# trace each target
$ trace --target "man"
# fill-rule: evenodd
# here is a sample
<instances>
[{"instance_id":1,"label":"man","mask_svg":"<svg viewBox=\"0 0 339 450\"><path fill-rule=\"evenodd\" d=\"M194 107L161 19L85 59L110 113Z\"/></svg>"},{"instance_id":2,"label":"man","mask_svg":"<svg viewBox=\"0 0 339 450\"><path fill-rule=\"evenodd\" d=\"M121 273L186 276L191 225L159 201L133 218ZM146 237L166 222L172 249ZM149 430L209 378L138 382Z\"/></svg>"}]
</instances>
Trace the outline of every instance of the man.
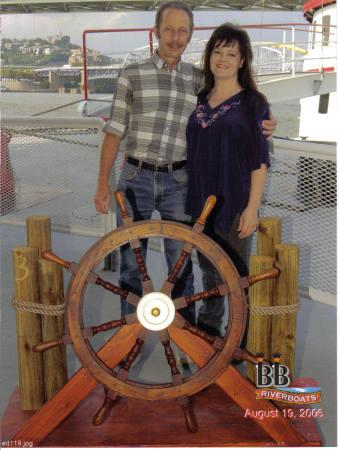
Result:
<instances>
[{"instance_id":1,"label":"man","mask_svg":"<svg viewBox=\"0 0 339 450\"><path fill-rule=\"evenodd\" d=\"M106 133L102 148L99 177L95 198L95 205L98 212L107 213L110 204L111 194L108 182L109 173L116 158L122 137L126 134L126 148L127 158L122 171L118 185L127 199L126 206L134 220L149 220L154 210L159 212L162 219L190 223L190 217L185 214L187 175L185 168L186 154L186 126L188 118L196 105L197 95L203 83L203 76L199 69L181 61L180 58L191 38L193 30L193 14L185 3L176 1L163 4L157 12L154 32L159 43L157 52L148 60L133 64L123 69L118 80L112 106L112 118L103 129ZM142 292L140 272L133 253L129 246L125 246L121 248L120 267L120 286L141 296ZM191 261L188 260L178 277L172 293L173 298L180 296L193 294L193 278ZM179 257L183 243L165 239L165 254L169 271ZM193 305L179 311L191 324L195 325L195 309ZM122 316L135 310L133 306L122 301L121 306ZM270 135L275 127L275 121L267 121L263 124L267 129L264 133ZM121 214L118 207L117 216L118 226L122 225ZM147 243L143 243L143 255L145 259Z\"/></svg>"}]
</instances>

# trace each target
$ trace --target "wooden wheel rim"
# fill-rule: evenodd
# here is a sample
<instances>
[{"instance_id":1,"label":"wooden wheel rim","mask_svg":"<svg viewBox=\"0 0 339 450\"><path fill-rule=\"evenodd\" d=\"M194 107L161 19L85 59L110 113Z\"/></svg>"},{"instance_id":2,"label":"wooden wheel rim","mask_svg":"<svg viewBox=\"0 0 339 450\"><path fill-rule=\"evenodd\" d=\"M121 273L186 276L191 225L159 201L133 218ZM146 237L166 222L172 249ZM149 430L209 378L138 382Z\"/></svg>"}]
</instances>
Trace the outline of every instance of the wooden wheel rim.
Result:
<instances>
[{"instance_id":1,"label":"wooden wheel rim","mask_svg":"<svg viewBox=\"0 0 339 450\"><path fill-rule=\"evenodd\" d=\"M97 381L127 397L149 400L162 400L175 398L196 393L213 382L227 367L234 351L241 341L246 322L246 301L244 292L239 283L239 275L233 264L224 251L212 240L206 236L192 231L192 228L175 222L171 222L151 220L152 221L140 221L129 227L121 227L104 236L89 249L80 260L78 271L71 280L68 292L67 313L68 325L75 353L83 365ZM224 339L224 347L202 368L181 384L175 386L168 383L164 385L151 384L147 385L128 380L122 381L112 375L112 370L105 365L97 356L87 339L83 338L82 333L83 326L82 311L83 300L87 284L86 278L109 253L136 237L141 238L162 237L191 243L211 261L223 279L228 285L230 292L228 296L229 306L228 332ZM142 326L138 323L133 325L125 325L131 327Z\"/></svg>"}]
</instances>

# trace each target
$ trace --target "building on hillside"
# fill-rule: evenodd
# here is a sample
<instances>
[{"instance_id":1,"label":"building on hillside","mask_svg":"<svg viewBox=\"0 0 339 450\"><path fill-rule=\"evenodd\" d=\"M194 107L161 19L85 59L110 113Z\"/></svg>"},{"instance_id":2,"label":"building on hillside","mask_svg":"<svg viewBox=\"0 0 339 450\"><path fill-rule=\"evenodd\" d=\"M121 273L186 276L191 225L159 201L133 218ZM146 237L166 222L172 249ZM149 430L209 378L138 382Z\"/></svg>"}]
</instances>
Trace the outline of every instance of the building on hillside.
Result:
<instances>
[{"instance_id":1,"label":"building on hillside","mask_svg":"<svg viewBox=\"0 0 339 450\"><path fill-rule=\"evenodd\" d=\"M79 49L72 49L71 51L71 55L68 59L68 62L70 65L78 63L83 63L83 52L81 48L77 48ZM87 62L92 63L92 64L97 62L100 61L100 56L98 51L94 50L87 49Z\"/></svg>"}]
</instances>

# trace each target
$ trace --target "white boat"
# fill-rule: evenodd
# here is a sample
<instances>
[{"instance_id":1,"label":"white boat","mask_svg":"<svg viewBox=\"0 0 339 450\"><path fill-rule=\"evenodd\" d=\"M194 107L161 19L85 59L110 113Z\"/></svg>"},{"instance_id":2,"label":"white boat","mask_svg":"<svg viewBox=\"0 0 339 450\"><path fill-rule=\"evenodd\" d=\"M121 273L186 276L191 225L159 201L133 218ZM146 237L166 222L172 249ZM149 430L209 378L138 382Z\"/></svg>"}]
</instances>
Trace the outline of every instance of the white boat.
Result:
<instances>
[{"instance_id":1,"label":"white boat","mask_svg":"<svg viewBox=\"0 0 339 450\"><path fill-rule=\"evenodd\" d=\"M336 77L336 49L337 45L335 29L337 16L337 8L336 1L316 1L312 0L306 2L303 9L305 16L312 24L309 35L309 40L308 57L304 63L304 71L321 75L322 80L328 73ZM335 142L337 135L337 127L338 121L336 100L337 96L335 91L333 91L307 97L300 100L301 108L299 136L306 140Z\"/></svg>"}]
</instances>

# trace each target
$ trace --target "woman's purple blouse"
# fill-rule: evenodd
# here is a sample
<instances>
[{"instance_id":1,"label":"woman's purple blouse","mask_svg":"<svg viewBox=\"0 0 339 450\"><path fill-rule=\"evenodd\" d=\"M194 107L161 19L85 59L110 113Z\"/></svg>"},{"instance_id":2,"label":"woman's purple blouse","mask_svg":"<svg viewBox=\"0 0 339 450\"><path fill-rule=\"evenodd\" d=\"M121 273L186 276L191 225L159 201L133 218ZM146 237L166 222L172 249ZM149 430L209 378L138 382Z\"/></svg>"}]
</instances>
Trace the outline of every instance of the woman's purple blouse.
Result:
<instances>
[{"instance_id":1,"label":"woman's purple blouse","mask_svg":"<svg viewBox=\"0 0 339 450\"><path fill-rule=\"evenodd\" d=\"M223 102L213 109L209 105L206 96L200 94L196 108L189 119L186 132L188 153L187 164L189 177L186 207L186 213L194 217L199 217L208 196L212 194L218 196L214 214L214 227L228 232L237 214L242 212L248 203L250 190L251 172L260 168L263 162L269 167L269 144L262 132L261 121L269 118L269 107L260 100L259 94L254 91L242 91Z\"/></svg>"}]
</instances>

